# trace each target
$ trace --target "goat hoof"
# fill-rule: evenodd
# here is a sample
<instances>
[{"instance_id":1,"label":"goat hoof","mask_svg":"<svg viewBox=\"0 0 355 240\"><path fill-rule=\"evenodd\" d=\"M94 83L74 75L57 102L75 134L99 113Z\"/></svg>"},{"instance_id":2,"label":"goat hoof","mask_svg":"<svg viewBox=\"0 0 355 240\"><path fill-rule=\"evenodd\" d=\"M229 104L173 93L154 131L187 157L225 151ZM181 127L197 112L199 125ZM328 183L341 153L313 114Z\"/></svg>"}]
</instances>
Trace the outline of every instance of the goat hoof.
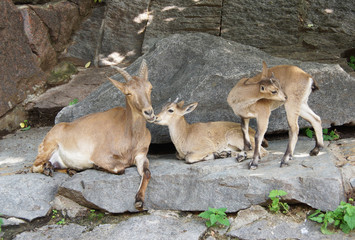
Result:
<instances>
[{"instance_id":1,"label":"goat hoof","mask_svg":"<svg viewBox=\"0 0 355 240\"><path fill-rule=\"evenodd\" d=\"M281 168L285 166L289 166L289 163L285 162L281 162L280 167Z\"/></svg>"},{"instance_id":2,"label":"goat hoof","mask_svg":"<svg viewBox=\"0 0 355 240\"><path fill-rule=\"evenodd\" d=\"M312 149L309 154L311 155L309 156L317 156L320 150L317 146L316 148Z\"/></svg>"},{"instance_id":3,"label":"goat hoof","mask_svg":"<svg viewBox=\"0 0 355 240\"><path fill-rule=\"evenodd\" d=\"M47 175L45 176L49 176L53 177L53 166L50 162L46 162L43 166L43 174Z\"/></svg>"},{"instance_id":4,"label":"goat hoof","mask_svg":"<svg viewBox=\"0 0 355 240\"><path fill-rule=\"evenodd\" d=\"M256 170L258 168L258 164L253 164L255 163L251 162L249 164L249 169L252 170Z\"/></svg>"},{"instance_id":5,"label":"goat hoof","mask_svg":"<svg viewBox=\"0 0 355 240\"><path fill-rule=\"evenodd\" d=\"M138 199L135 203L135 208L138 210L143 210L143 201L139 200Z\"/></svg>"},{"instance_id":6,"label":"goat hoof","mask_svg":"<svg viewBox=\"0 0 355 240\"><path fill-rule=\"evenodd\" d=\"M67 174L71 177L77 173L75 170L71 169L67 169Z\"/></svg>"},{"instance_id":7,"label":"goat hoof","mask_svg":"<svg viewBox=\"0 0 355 240\"><path fill-rule=\"evenodd\" d=\"M237 162L241 162L247 158L247 154L245 152L240 154L236 157Z\"/></svg>"}]
</instances>

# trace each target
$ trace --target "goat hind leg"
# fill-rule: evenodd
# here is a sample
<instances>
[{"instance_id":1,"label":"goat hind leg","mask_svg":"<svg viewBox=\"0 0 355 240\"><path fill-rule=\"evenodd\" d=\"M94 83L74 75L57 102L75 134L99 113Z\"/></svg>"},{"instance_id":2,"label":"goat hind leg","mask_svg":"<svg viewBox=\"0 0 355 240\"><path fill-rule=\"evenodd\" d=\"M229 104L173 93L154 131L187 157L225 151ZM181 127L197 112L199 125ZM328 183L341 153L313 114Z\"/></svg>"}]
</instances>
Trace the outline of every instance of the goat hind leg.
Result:
<instances>
[{"instance_id":1,"label":"goat hind leg","mask_svg":"<svg viewBox=\"0 0 355 240\"><path fill-rule=\"evenodd\" d=\"M51 165L49 161L53 153L58 147L57 143L55 141L51 141L45 138L39 146L38 149L38 154L35 161L34 162L31 171L35 173L42 173L46 170L46 175L51 175L52 169ZM50 169L48 172L46 169Z\"/></svg>"},{"instance_id":2,"label":"goat hind leg","mask_svg":"<svg viewBox=\"0 0 355 240\"><path fill-rule=\"evenodd\" d=\"M301 109L300 116L309 122L312 126L315 132L316 136L316 144L314 148L310 151L310 155L313 156L314 156L318 155L319 151L324 147L323 139L323 135L321 121L320 117L313 112L310 108L307 103L304 103L301 107Z\"/></svg>"}]
</instances>

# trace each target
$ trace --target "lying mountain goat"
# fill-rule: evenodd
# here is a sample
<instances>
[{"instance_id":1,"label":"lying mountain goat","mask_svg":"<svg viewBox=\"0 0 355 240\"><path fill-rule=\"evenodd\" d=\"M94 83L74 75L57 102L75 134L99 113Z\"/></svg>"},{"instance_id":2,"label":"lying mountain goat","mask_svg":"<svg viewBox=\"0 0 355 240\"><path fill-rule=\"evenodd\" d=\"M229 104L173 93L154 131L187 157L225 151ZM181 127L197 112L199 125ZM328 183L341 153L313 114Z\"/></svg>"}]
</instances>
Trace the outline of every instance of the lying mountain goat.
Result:
<instances>
[{"instance_id":1,"label":"lying mountain goat","mask_svg":"<svg viewBox=\"0 0 355 240\"><path fill-rule=\"evenodd\" d=\"M245 78L241 79L231 91L228 96L227 102L232 108L235 114L241 117L244 140L244 150L251 149L250 139L247 130L250 118L256 118L258 128L255 137L255 147L253 159L249 165L249 169L256 169L258 165L258 161L260 157L260 145L268 126L269 118L271 111L284 104L286 111L288 123L290 127L289 134L289 141L287 149L281 161L281 167L288 164L288 160L292 159L295 146L297 142L299 129L298 122L299 116L310 122L315 130L316 136L316 145L310 153L311 156L318 154L323 147L323 141L321 120L310 108L307 103L311 91L318 89L316 83L311 76L296 66L284 65L276 66L269 69L264 61L262 73L261 73L249 79Z\"/></svg>"},{"instance_id":2,"label":"lying mountain goat","mask_svg":"<svg viewBox=\"0 0 355 240\"><path fill-rule=\"evenodd\" d=\"M126 168L136 164L138 172L141 176L141 184L135 198L135 208L142 208L146 189L150 178L149 161L146 157L152 136L146 126L146 121L151 122L155 122L155 117L153 109L151 105L151 92L152 86L148 79L148 69L145 61L143 59L139 72L139 76L130 76L125 70L115 67L127 82L123 83L109 78L113 85L126 95L126 108L117 107L104 112L96 113L85 116L71 123L60 123L54 126L48 133L38 148L38 154L31 171L40 173L51 174L53 169L68 169L81 170L94 167L95 165L111 173L120 174L124 173Z\"/></svg>"},{"instance_id":3,"label":"lying mountain goat","mask_svg":"<svg viewBox=\"0 0 355 240\"><path fill-rule=\"evenodd\" d=\"M243 138L240 124L231 122L213 122L188 124L183 115L190 113L197 107L198 103L192 103L183 108L184 101L177 103L177 99L174 103L168 103L156 117L155 123L161 125L167 125L169 128L169 132L173 143L177 150L177 159L184 159L188 163L193 163L204 160L211 160L218 157L236 156L239 162L247 157L252 158L252 151L237 154L237 151L243 150ZM249 128L249 133L254 137L255 132L253 129ZM267 151L261 147L261 151L262 155L266 155Z\"/></svg>"}]
</instances>

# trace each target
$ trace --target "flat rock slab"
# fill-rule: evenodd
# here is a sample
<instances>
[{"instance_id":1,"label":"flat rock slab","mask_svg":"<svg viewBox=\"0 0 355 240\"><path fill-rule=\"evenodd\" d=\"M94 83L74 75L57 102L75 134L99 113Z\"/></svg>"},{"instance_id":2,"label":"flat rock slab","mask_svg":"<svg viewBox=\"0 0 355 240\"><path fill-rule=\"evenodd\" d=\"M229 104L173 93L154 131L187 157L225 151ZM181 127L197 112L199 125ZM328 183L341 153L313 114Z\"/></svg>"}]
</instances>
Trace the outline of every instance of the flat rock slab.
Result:
<instances>
[{"instance_id":1,"label":"flat rock slab","mask_svg":"<svg viewBox=\"0 0 355 240\"><path fill-rule=\"evenodd\" d=\"M180 217L172 212L155 212L155 213L143 216L133 217L117 224L106 224L100 225L91 230L85 227L74 224L64 225L65 226L52 225L43 227L30 232L25 232L18 235L14 239L18 240L25 239L36 239L40 240L51 239L84 239L88 240L105 239L139 239L143 240L158 239L176 239L180 240L191 239L200 239L200 238L206 230L203 219L196 219L192 217Z\"/></svg>"},{"instance_id":2,"label":"flat rock slab","mask_svg":"<svg viewBox=\"0 0 355 240\"><path fill-rule=\"evenodd\" d=\"M59 184L68 176L64 174L56 174L56 177L51 178L41 174L16 174L18 175L2 176L0 179L0 200L1 204L0 209L1 216L20 218L29 221L31 221L37 218L42 217L47 215L51 208L51 202L56 194Z\"/></svg>"},{"instance_id":3,"label":"flat rock slab","mask_svg":"<svg viewBox=\"0 0 355 240\"><path fill-rule=\"evenodd\" d=\"M150 168L152 177L147 189L145 207L149 209L163 209L187 211L203 211L211 207L226 207L228 212L235 212L257 204L262 204L267 201L269 192L274 189L282 189L289 193L285 198L290 201L304 203L314 208L325 210L332 210L336 208L341 200L345 200L341 172L334 165L335 158L330 151L324 150L316 157L310 157L308 153L314 145L314 141L302 137L297 144L294 158L289 167L279 168L279 162L286 147L287 141L283 140L270 142L270 154L261 161L257 170L252 171L247 168L247 161L239 164L232 158L201 162L190 165L183 161L175 160L174 156L170 155L163 157L150 156ZM140 178L135 168L129 168L124 175L116 175L94 170L83 171L68 179L58 189L60 194L88 207L96 207L112 213L135 212L134 205L134 197L140 182ZM332 197L328 196L331 191Z\"/></svg>"},{"instance_id":4,"label":"flat rock slab","mask_svg":"<svg viewBox=\"0 0 355 240\"><path fill-rule=\"evenodd\" d=\"M14 133L6 135L3 139L0 140L0 176L9 175L19 172L28 171L32 165L37 155L37 150L39 145L47 133L50 129L50 127L45 127L41 128L37 128L31 129L27 131L18 131Z\"/></svg>"}]
</instances>

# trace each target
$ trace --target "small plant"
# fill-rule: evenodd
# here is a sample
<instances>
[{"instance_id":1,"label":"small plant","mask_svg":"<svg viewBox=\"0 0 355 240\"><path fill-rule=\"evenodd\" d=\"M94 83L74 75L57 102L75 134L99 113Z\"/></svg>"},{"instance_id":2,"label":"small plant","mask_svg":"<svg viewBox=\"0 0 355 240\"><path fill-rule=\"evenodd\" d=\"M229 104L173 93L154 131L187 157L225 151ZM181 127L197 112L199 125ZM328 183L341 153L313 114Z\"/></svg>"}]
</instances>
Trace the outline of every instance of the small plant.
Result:
<instances>
[{"instance_id":1,"label":"small plant","mask_svg":"<svg viewBox=\"0 0 355 240\"><path fill-rule=\"evenodd\" d=\"M339 228L345 233L349 233L351 230L355 229L355 207L351 203L355 202L354 201L353 199L349 199L350 204L343 201L342 201L336 210L327 212L325 213L321 212L321 210L317 210L307 218L311 219L310 220L320 223L322 223L321 230L322 233L328 235L335 233L328 229L328 226L332 224L334 227Z\"/></svg>"},{"instance_id":2,"label":"small plant","mask_svg":"<svg viewBox=\"0 0 355 240\"><path fill-rule=\"evenodd\" d=\"M0 234L2 230L1 231L1 227L3 223L3 219L1 217L0 220ZM0 239L2 239L1 237ZM0 216L1 216L1 215L0 214Z\"/></svg>"},{"instance_id":3,"label":"small plant","mask_svg":"<svg viewBox=\"0 0 355 240\"><path fill-rule=\"evenodd\" d=\"M201 217L205 219L207 219L206 224L207 227L210 227L215 226L216 223L219 223L226 226L229 226L230 224L225 212L228 209L226 208L221 208L217 209L213 208L209 208L209 210L201 213L200 212L199 217Z\"/></svg>"},{"instance_id":4,"label":"small plant","mask_svg":"<svg viewBox=\"0 0 355 240\"><path fill-rule=\"evenodd\" d=\"M90 61L85 64L85 68L89 68L91 64L91 61Z\"/></svg>"},{"instance_id":5,"label":"small plant","mask_svg":"<svg viewBox=\"0 0 355 240\"><path fill-rule=\"evenodd\" d=\"M73 99L71 102L70 100L69 106L74 105L79 102L77 98Z\"/></svg>"},{"instance_id":6,"label":"small plant","mask_svg":"<svg viewBox=\"0 0 355 240\"><path fill-rule=\"evenodd\" d=\"M273 190L269 192L269 197L272 201L272 203L268 206L270 211L276 213L282 212L283 213L288 213L289 207L290 206L286 203L280 202L280 198L283 196L287 195L288 193L282 190Z\"/></svg>"},{"instance_id":7,"label":"small plant","mask_svg":"<svg viewBox=\"0 0 355 240\"><path fill-rule=\"evenodd\" d=\"M24 120L24 122L20 123L21 131L26 131L30 129L31 127L28 122L28 120Z\"/></svg>"},{"instance_id":8,"label":"small plant","mask_svg":"<svg viewBox=\"0 0 355 240\"><path fill-rule=\"evenodd\" d=\"M323 132L323 140L326 141L330 141L339 139L340 137L335 131L335 130L328 131L330 130L328 129L324 129L322 130ZM305 131L306 136L310 138L313 138L314 134L314 131L309 128L308 127Z\"/></svg>"},{"instance_id":9,"label":"small plant","mask_svg":"<svg viewBox=\"0 0 355 240\"><path fill-rule=\"evenodd\" d=\"M55 224L59 225L63 225L67 223L66 222L64 218L63 218Z\"/></svg>"},{"instance_id":10,"label":"small plant","mask_svg":"<svg viewBox=\"0 0 355 240\"><path fill-rule=\"evenodd\" d=\"M55 209L53 209L52 212L52 219L59 217L58 211Z\"/></svg>"},{"instance_id":11,"label":"small plant","mask_svg":"<svg viewBox=\"0 0 355 240\"><path fill-rule=\"evenodd\" d=\"M92 209L91 209L88 217L91 221L95 220L99 220L104 217L104 213L96 213L96 210Z\"/></svg>"},{"instance_id":12,"label":"small plant","mask_svg":"<svg viewBox=\"0 0 355 240\"><path fill-rule=\"evenodd\" d=\"M349 60L348 64L355 72L355 56L350 56L350 60Z\"/></svg>"}]
</instances>

